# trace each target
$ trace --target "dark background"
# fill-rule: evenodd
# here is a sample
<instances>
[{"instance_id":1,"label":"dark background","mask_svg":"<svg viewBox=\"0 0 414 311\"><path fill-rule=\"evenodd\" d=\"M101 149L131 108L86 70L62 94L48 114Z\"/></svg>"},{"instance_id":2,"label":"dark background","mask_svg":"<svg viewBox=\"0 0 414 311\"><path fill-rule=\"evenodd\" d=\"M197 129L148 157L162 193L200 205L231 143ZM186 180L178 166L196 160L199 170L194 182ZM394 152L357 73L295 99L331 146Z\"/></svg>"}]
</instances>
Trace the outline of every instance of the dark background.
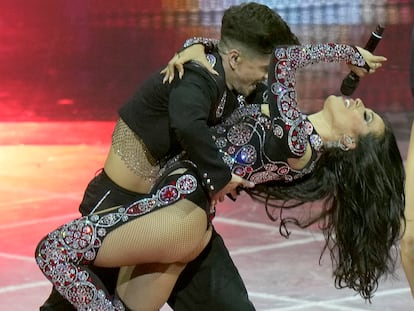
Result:
<instances>
[{"instance_id":1,"label":"dark background","mask_svg":"<svg viewBox=\"0 0 414 311\"><path fill-rule=\"evenodd\" d=\"M242 1L141 0L25 0L0 0L0 121L109 120L117 119L117 109L132 93L146 76L163 65L180 47L186 38L194 36L218 37L223 10L232 4L237 4ZM379 72L363 80L354 96L361 97L373 108L381 112L411 112L413 108L413 98L410 87L410 41L414 18L414 0L374 1L366 0L280 1L258 1L275 9L287 21L303 43L314 42L340 42L363 46L379 22L387 27L375 53L385 55L389 60ZM315 66L299 75L299 94L306 112L316 110L328 94L337 93L342 79L347 73L346 66L326 64Z\"/></svg>"}]
</instances>

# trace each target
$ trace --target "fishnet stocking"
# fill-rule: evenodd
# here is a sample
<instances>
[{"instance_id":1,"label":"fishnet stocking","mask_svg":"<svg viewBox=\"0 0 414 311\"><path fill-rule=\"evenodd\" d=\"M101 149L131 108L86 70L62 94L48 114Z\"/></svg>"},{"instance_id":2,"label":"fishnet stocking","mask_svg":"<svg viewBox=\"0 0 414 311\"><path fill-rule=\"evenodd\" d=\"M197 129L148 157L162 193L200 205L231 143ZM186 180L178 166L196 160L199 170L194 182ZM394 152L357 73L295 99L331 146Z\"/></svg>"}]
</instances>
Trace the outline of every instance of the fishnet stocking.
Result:
<instances>
[{"instance_id":1,"label":"fishnet stocking","mask_svg":"<svg viewBox=\"0 0 414 311\"><path fill-rule=\"evenodd\" d=\"M179 275L184 268L186 263L197 257L208 243L211 237L212 229L208 224L205 211L189 200L182 200L174 204L163 208L129 222L109 233L99 250L94 264L104 266L130 266L122 268L118 280L117 293L125 305L132 310L141 311L158 311L167 300L174 286Z\"/></svg>"},{"instance_id":2,"label":"fishnet stocking","mask_svg":"<svg viewBox=\"0 0 414 311\"><path fill-rule=\"evenodd\" d=\"M98 266L111 267L128 266L143 263L158 262L162 263L187 262L196 256L195 251L201 252L200 247L206 240L207 217L205 211L190 201L184 199L172 205L163 208L131 221L112 231L108 235L104 240L95 260L94 264Z\"/></svg>"},{"instance_id":3,"label":"fishnet stocking","mask_svg":"<svg viewBox=\"0 0 414 311\"><path fill-rule=\"evenodd\" d=\"M131 310L142 311L155 311L160 309L167 300L179 275L186 265L182 263L177 263L175 264L146 264L133 267L122 267L118 280L117 293L122 300Z\"/></svg>"},{"instance_id":4,"label":"fishnet stocking","mask_svg":"<svg viewBox=\"0 0 414 311\"><path fill-rule=\"evenodd\" d=\"M143 264L135 266L122 267L118 279L117 291L118 295L122 300L131 310L142 311L155 311L160 309L167 300L170 295L178 277L185 267L186 263L174 263L170 264L154 263L149 264ZM208 243L211 237L212 228L210 225L201 242L183 261L187 262L192 260L201 253Z\"/></svg>"}]
</instances>

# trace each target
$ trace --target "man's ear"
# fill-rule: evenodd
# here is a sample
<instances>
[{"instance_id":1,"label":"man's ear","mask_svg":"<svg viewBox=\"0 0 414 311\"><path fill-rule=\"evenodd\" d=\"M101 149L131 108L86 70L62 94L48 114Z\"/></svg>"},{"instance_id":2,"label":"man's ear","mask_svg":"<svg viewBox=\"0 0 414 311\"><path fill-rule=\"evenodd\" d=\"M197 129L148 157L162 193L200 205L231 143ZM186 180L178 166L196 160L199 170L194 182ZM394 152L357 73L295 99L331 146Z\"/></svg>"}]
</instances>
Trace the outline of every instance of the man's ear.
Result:
<instances>
[{"instance_id":1,"label":"man's ear","mask_svg":"<svg viewBox=\"0 0 414 311\"><path fill-rule=\"evenodd\" d=\"M234 49L233 49L228 52L228 56L231 69L233 69L234 70L237 66L239 62L240 56L240 52L238 50Z\"/></svg>"}]
</instances>

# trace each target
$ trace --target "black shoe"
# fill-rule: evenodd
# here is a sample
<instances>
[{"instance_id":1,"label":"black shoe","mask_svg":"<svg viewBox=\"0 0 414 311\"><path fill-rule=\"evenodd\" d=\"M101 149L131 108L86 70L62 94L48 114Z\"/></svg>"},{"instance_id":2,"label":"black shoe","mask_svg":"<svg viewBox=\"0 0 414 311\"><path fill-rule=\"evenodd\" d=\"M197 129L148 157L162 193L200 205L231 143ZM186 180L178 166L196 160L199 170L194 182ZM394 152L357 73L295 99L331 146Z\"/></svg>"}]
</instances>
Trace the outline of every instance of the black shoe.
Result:
<instances>
[{"instance_id":1,"label":"black shoe","mask_svg":"<svg viewBox=\"0 0 414 311\"><path fill-rule=\"evenodd\" d=\"M45 302L39 309L39 311L76 311L76 309L66 300L53 288L51 293L47 300Z\"/></svg>"}]
</instances>

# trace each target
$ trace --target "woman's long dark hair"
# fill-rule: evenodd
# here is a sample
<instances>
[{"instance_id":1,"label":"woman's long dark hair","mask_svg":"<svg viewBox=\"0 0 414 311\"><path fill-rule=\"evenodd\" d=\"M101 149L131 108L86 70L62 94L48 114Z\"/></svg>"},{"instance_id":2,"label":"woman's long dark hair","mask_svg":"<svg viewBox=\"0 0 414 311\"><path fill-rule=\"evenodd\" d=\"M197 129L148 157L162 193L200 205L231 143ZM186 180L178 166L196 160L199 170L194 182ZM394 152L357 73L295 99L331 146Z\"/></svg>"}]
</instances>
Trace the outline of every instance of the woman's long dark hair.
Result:
<instances>
[{"instance_id":1,"label":"woman's long dark hair","mask_svg":"<svg viewBox=\"0 0 414 311\"><path fill-rule=\"evenodd\" d=\"M380 137L370 134L359 138L357 148L345 152L337 148L331 148L324 151L314 171L310 177L293 185L268 184L258 185L248 193L254 198L266 202L266 210L270 218L273 218L271 209L277 207L284 209L297 206L305 203L319 201L323 202L322 210L318 215L304 221L293 218L284 218L281 212L280 228L285 227L287 223L293 223L303 228L318 223L324 234L326 243L322 252L329 250L333 266L333 273L336 288L349 287L360 293L363 298L370 301L377 288L380 277L394 272L398 253L395 247L405 228L404 205L405 198L404 189L405 176L403 163L395 137L387 122L384 134Z\"/></svg>"}]
</instances>

